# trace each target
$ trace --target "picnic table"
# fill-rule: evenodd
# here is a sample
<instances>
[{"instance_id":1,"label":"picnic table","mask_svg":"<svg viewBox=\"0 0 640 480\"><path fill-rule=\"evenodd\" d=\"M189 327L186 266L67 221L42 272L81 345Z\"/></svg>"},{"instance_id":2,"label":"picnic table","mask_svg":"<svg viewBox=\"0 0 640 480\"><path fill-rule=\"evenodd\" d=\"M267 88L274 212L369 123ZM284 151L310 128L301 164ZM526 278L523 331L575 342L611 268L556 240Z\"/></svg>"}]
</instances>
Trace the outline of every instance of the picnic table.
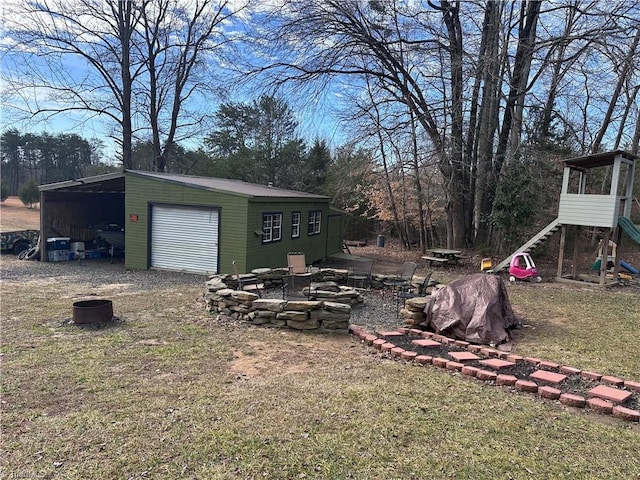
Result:
<instances>
[{"instance_id":1,"label":"picnic table","mask_svg":"<svg viewBox=\"0 0 640 480\"><path fill-rule=\"evenodd\" d=\"M461 251L457 250L448 249L440 248L435 248L428 250L429 254L420 257L423 259L429 261L430 266L436 263L442 265L446 264L450 262L457 263L460 258Z\"/></svg>"}]
</instances>

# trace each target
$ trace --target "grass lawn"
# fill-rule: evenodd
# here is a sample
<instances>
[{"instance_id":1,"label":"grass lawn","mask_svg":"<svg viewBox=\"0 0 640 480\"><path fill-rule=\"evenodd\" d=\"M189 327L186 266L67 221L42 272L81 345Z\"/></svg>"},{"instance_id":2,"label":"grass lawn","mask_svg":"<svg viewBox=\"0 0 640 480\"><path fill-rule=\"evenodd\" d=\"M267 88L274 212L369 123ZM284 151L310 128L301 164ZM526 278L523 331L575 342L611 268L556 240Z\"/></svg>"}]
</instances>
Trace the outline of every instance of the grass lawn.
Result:
<instances>
[{"instance_id":1,"label":"grass lawn","mask_svg":"<svg viewBox=\"0 0 640 480\"><path fill-rule=\"evenodd\" d=\"M207 315L200 299L204 288L189 285L144 292L111 292L115 313L123 322L100 331L67 325L73 299L89 293L80 286L62 289L54 282L2 283L2 478L119 479L311 478L398 479L454 478L491 479L640 479L640 426L490 386L436 369L386 360L347 335L322 335L246 326L223 326ZM586 289L519 284L508 287L514 309L525 318L526 327L518 331L514 352L629 379L640 380L640 297L638 291Z\"/></svg>"}]
</instances>

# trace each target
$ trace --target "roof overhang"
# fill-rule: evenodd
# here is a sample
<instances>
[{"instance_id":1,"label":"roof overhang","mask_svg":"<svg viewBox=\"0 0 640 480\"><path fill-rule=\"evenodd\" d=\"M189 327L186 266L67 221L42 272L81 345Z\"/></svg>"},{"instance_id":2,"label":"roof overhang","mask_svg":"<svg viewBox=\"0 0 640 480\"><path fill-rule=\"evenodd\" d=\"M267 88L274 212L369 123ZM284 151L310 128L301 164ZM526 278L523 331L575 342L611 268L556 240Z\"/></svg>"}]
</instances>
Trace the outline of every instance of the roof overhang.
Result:
<instances>
[{"instance_id":1,"label":"roof overhang","mask_svg":"<svg viewBox=\"0 0 640 480\"><path fill-rule=\"evenodd\" d=\"M616 158L621 155L623 159L634 161L638 159L638 156L623 150L616 150L614 151L577 157L563 161L564 165L568 167L587 169L597 167L613 165Z\"/></svg>"},{"instance_id":2,"label":"roof overhang","mask_svg":"<svg viewBox=\"0 0 640 480\"><path fill-rule=\"evenodd\" d=\"M116 172L73 180L43 185L39 187L40 192L47 192L51 191L60 192L91 193L123 193L125 190L125 177L123 172Z\"/></svg>"}]
</instances>

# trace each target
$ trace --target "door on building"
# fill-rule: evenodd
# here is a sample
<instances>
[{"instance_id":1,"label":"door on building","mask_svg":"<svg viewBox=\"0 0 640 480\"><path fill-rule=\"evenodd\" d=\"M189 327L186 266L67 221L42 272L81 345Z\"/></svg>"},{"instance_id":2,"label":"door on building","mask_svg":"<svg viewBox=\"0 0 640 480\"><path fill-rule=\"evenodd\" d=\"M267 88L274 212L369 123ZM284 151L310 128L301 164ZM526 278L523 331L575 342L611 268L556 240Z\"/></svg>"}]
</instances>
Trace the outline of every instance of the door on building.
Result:
<instances>
[{"instance_id":1,"label":"door on building","mask_svg":"<svg viewBox=\"0 0 640 480\"><path fill-rule=\"evenodd\" d=\"M219 209L206 207L189 207L170 205L153 205L151 219L151 267L154 268L204 274L218 273L219 215Z\"/></svg>"}]
</instances>

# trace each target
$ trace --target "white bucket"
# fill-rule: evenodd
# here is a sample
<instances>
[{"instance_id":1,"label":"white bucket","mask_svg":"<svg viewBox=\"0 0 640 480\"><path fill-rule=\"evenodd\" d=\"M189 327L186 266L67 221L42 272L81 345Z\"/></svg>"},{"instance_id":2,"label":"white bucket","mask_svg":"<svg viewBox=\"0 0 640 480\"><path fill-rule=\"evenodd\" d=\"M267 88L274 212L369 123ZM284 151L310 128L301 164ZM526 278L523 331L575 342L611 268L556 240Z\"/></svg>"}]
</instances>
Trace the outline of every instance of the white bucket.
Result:
<instances>
[{"instance_id":1,"label":"white bucket","mask_svg":"<svg viewBox=\"0 0 640 480\"><path fill-rule=\"evenodd\" d=\"M85 246L84 242L73 242L72 241L70 250L74 253L74 258L80 259L84 259L85 257Z\"/></svg>"}]
</instances>

